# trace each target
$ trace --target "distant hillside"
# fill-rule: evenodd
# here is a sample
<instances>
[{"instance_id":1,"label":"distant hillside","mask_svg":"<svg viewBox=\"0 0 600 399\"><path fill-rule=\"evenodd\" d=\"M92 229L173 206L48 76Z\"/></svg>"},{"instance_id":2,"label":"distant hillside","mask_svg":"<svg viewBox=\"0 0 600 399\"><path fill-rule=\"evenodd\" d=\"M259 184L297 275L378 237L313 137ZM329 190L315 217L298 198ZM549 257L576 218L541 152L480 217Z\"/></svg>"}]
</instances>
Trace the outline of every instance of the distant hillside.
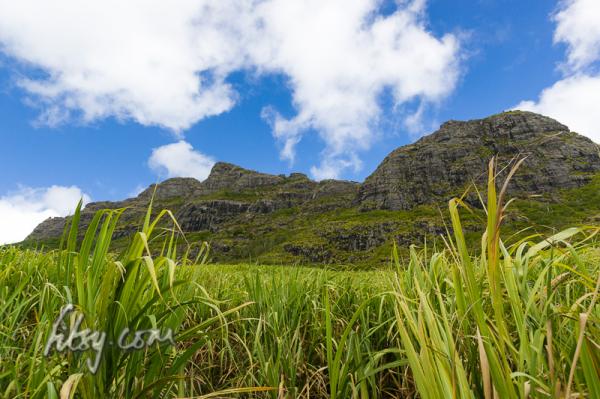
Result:
<instances>
[{"instance_id":1,"label":"distant hillside","mask_svg":"<svg viewBox=\"0 0 600 399\"><path fill-rule=\"evenodd\" d=\"M501 165L516 157L527 156L509 189L510 196L518 198L508 215L507 228L516 231L525 226L536 226L536 231L543 233L569 225L585 223L600 223L600 158L598 145L550 118L527 112L514 111L466 122L448 121L439 130L415 143L393 150L363 184L338 180L312 181L305 174L295 173L288 176L264 174L221 162L215 164L209 177L203 183L191 178L175 178L164 181L156 188L155 207L172 209L188 239L211 241L213 260L227 262L256 261L262 263L333 263L377 265L388 261L392 241L402 246L432 242L445 231L443 217L448 199L462 194L473 183L481 187L485 180L487 163L496 154ZM117 245L124 245L140 223L155 188L153 184L137 197L118 202L99 202L88 204L82 214L82 225L87 226L95 210L126 207L121 227L117 232ZM26 245L56 245L65 225L65 218L51 218L40 224L26 240ZM475 190L465 200L475 207L466 221L467 236L475 236L481 225L476 219L482 215Z\"/></svg>"}]
</instances>

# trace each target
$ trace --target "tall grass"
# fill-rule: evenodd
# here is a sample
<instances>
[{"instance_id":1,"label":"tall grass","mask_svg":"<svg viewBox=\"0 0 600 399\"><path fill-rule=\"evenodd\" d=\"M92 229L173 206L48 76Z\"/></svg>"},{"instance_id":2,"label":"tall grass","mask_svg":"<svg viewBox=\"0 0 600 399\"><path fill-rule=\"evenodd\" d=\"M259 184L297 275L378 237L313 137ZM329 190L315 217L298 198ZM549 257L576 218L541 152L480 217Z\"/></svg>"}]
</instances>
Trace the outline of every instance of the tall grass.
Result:
<instances>
[{"instance_id":1,"label":"tall grass","mask_svg":"<svg viewBox=\"0 0 600 399\"><path fill-rule=\"evenodd\" d=\"M503 200L508 181L519 165L513 167L499 195L495 188L496 167L493 159L490 163L487 197L487 222L480 256L474 257L468 253L461 225L459 207L468 207L458 199L452 199L448 205L455 239L448 241L448 252L431 256L428 263L413 248L407 272L396 274L396 318L401 344L404 349L420 396L424 398L456 397L511 398L541 397L552 398L570 397L574 391L585 397L600 397L600 355L598 338L600 334L599 312L596 305L600 281L598 249L590 244L599 228L576 228L567 230L535 243L540 237L528 237L507 248L500 238L500 229L506 206ZM573 244L566 240L576 237Z\"/></svg>"},{"instance_id":2,"label":"tall grass","mask_svg":"<svg viewBox=\"0 0 600 399\"><path fill-rule=\"evenodd\" d=\"M100 211L82 237L78 236L79 209L68 226L61 250L49 252L0 247L0 397L9 398L121 398L206 398L210 397L331 398L419 397L424 398L531 398L600 397L600 306L598 302L600 279L600 250L595 227L572 228L550 237L530 236L509 245L502 240L501 228L506 206L505 185L496 193L496 167L492 161L486 196L487 219L483 222L480 254L469 254L462 229L460 214L469 208L459 199L449 201L450 232L445 239L447 249L432 253L429 248L412 247L406 261L394 255L389 269L361 272L285 267L205 265L206 244L195 247L186 242L170 212L164 210L153 217L152 208L126 251L120 254L110 253L111 238L123 210ZM106 346L97 373L89 373L87 361L96 359L93 352L42 354L60 308L69 302L86 317L83 327L105 332L113 342L122 330L172 329L175 343L154 344L142 350L124 351L113 345Z\"/></svg>"},{"instance_id":3,"label":"tall grass","mask_svg":"<svg viewBox=\"0 0 600 399\"><path fill-rule=\"evenodd\" d=\"M2 364L1 378L4 397L28 397L71 398L76 391L81 398L116 397L157 397L165 394L190 392L184 377L188 359L195 353L196 346L225 326L229 317L249 303L225 309L203 293L196 281L206 246L201 246L196 262L190 262L186 254L178 258L176 251L177 224L168 211L162 211L152 221L150 206L141 231L135 234L127 251L118 258L109 253L111 238L122 210L101 211L96 214L78 248L77 238L80 204L65 232L64 250L45 254L8 247L0 253L2 292L0 299L2 321L0 357ZM86 328L107 333L107 342L114 343L105 346L98 370L93 374L88 370L97 355L90 351L57 354L47 357L42 355L54 322L64 304L70 304L85 317L80 329ZM132 331L146 330L151 328L174 331L177 342L195 342L192 346L155 345L143 350L123 350L114 344L124 329ZM163 217L172 217L172 227L155 234L156 227ZM74 328L75 319L71 316L70 329ZM205 307L201 314L195 310L199 307ZM151 247L158 248L153 254Z\"/></svg>"}]
</instances>

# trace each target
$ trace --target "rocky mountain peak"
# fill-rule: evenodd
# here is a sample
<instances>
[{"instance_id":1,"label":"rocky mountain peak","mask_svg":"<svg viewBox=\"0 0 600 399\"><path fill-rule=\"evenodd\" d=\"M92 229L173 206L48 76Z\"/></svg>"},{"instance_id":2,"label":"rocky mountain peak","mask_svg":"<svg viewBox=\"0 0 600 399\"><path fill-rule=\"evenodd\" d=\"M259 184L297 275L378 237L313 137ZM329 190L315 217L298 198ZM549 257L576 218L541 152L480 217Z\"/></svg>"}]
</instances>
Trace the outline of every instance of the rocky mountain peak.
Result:
<instances>
[{"instance_id":1,"label":"rocky mountain peak","mask_svg":"<svg viewBox=\"0 0 600 399\"><path fill-rule=\"evenodd\" d=\"M453 120L443 123L438 131L421 139L425 141L431 140L436 141L444 141L451 138L455 139L472 136L474 134L484 136L489 139L525 139L536 135L540 135L546 133L569 132L569 128L553 119L542 115L524 111L510 111L494 115L483 119L467 121L461 121Z\"/></svg>"},{"instance_id":2,"label":"rocky mountain peak","mask_svg":"<svg viewBox=\"0 0 600 399\"><path fill-rule=\"evenodd\" d=\"M221 162L217 162L213 167L207 179L201 183L202 186L200 192L204 194L226 190L234 192L257 187L272 185L282 182L284 178L280 176L270 175L247 169L241 167L230 163Z\"/></svg>"},{"instance_id":3,"label":"rocky mountain peak","mask_svg":"<svg viewBox=\"0 0 600 399\"><path fill-rule=\"evenodd\" d=\"M139 194L137 198L141 200L146 200L151 198L154 193L154 199L163 200L178 197L191 197L197 190L201 189L201 183L194 178L188 177L186 178L178 177L176 178L170 178L158 184L153 184Z\"/></svg>"},{"instance_id":4,"label":"rocky mountain peak","mask_svg":"<svg viewBox=\"0 0 600 399\"><path fill-rule=\"evenodd\" d=\"M398 148L389 154L372 175L367 178L361 187L356 201L365 209L410 209L416 205L446 200L458 194L472 182L480 183L485 180L487 164L491 156L498 156L500 162L505 164L514 157L526 157L525 161L509 187L512 195L526 195L547 193L558 189L579 187L589 182L592 175L600 170L598 146L588 139L570 131L567 127L550 118L529 112L511 111L481 119L463 122L451 121L444 123L439 130L410 145Z\"/></svg>"},{"instance_id":5,"label":"rocky mountain peak","mask_svg":"<svg viewBox=\"0 0 600 399\"><path fill-rule=\"evenodd\" d=\"M227 174L237 170L240 171L249 171L237 165L231 163L219 161L214 164L211 170L210 175L214 177L223 174Z\"/></svg>"}]
</instances>

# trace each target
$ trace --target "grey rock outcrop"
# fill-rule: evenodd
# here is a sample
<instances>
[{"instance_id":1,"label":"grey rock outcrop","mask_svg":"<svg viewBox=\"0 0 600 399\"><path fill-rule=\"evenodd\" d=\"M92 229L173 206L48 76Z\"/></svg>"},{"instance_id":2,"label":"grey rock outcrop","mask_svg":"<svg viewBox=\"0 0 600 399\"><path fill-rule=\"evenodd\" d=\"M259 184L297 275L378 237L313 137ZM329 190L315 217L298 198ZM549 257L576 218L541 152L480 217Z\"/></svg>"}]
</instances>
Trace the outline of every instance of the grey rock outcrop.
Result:
<instances>
[{"instance_id":1,"label":"grey rock outcrop","mask_svg":"<svg viewBox=\"0 0 600 399\"><path fill-rule=\"evenodd\" d=\"M203 188L200 182L193 178L170 178L157 185L153 184L138 195L137 199L142 200L149 200L154 194L154 199L158 201L182 197L187 198L192 196Z\"/></svg>"},{"instance_id":2,"label":"grey rock outcrop","mask_svg":"<svg viewBox=\"0 0 600 399\"><path fill-rule=\"evenodd\" d=\"M285 179L280 176L266 174L242 168L233 164L222 162L217 162L213 167L210 174L207 179L200 183L200 187L196 190L195 195L199 195L208 194L225 190L234 192L261 187L274 185L280 183Z\"/></svg>"},{"instance_id":3,"label":"grey rock outcrop","mask_svg":"<svg viewBox=\"0 0 600 399\"><path fill-rule=\"evenodd\" d=\"M193 203L187 203L182 206L176 214L176 218L184 231L196 231L207 230L214 231L224 221L245 212L250 208L249 204L237 201L223 200L212 200Z\"/></svg>"},{"instance_id":4,"label":"grey rock outcrop","mask_svg":"<svg viewBox=\"0 0 600 399\"><path fill-rule=\"evenodd\" d=\"M514 157L527 157L508 189L511 195L543 194L557 189L578 187L589 182L591 176L600 170L600 160L598 146L586 137L570 132L567 127L548 117L528 112L513 111L504 113L483 119L464 122L450 121L443 124L438 131L422 138L413 144L401 147L391 152L361 186L356 201L365 209L380 209L403 210L410 209L417 205L447 200L472 182L481 183L486 180L487 163L492 156L498 155L500 163L506 163Z\"/></svg>"},{"instance_id":5,"label":"grey rock outcrop","mask_svg":"<svg viewBox=\"0 0 600 399\"><path fill-rule=\"evenodd\" d=\"M103 209L126 208L121 219L125 222L115 234L117 238L135 230L144 216L152 197L155 209L165 207L172 210L182 229L187 232L206 231L216 232L223 223L230 222L241 216L249 217L253 215L266 214L328 198L338 207L351 202L357 192L359 184L355 182L330 180L315 182L302 173L293 173L288 176L264 174L224 162L218 162L213 167L209 176L202 182L192 178L170 178L157 185L153 184L134 198L116 202L105 201L89 203L82 212L80 222L81 230L85 229L96 211ZM34 229L26 240L33 241L42 241L60 237L63 232L67 218L49 218Z\"/></svg>"}]
</instances>

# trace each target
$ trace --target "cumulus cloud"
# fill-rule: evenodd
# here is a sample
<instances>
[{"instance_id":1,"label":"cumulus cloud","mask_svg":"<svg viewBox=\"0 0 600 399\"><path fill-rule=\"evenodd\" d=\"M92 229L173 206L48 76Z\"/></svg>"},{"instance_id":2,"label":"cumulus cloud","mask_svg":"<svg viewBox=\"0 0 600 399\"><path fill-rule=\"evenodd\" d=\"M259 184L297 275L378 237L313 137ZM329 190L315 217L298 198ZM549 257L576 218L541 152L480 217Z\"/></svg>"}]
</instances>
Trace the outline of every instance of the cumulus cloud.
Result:
<instances>
[{"instance_id":1,"label":"cumulus cloud","mask_svg":"<svg viewBox=\"0 0 600 399\"><path fill-rule=\"evenodd\" d=\"M554 41L564 43L568 45L567 56L567 65L569 69L577 71L582 69L588 66L600 58L600 2L596 0L567 0L561 2L561 6L556 14L554 18L557 24L554 36Z\"/></svg>"},{"instance_id":2,"label":"cumulus cloud","mask_svg":"<svg viewBox=\"0 0 600 399\"><path fill-rule=\"evenodd\" d=\"M340 170L350 167L360 167L357 151L368 149L374 138L377 122L383 112L377 101L385 89L389 90L395 103L399 104L415 99L434 102L440 100L454 88L458 73L458 40L453 34L437 38L425 29L423 1L413 2L384 17L376 14L378 1L312 0L291 2L283 0L263 2L259 8L265 34L270 40L263 43L254 57L256 64L273 71L281 71L289 76L293 92L293 100L298 112L293 118L284 118L271 109L264 115L272 123L274 136L283 143L282 157L293 160L295 146L307 130L315 129L326 144L323 163L312 171L315 177L336 177Z\"/></svg>"},{"instance_id":3,"label":"cumulus cloud","mask_svg":"<svg viewBox=\"0 0 600 399\"><path fill-rule=\"evenodd\" d=\"M515 108L546 114L568 125L571 129L587 136L596 142L600 144L600 114L597 109L600 102L600 74L593 72L600 58L600 3L596 0L569 0L561 2L560 7L554 18L557 24L554 37L555 42L563 42L567 44L566 61L562 67L564 74L563 78L542 91L537 101L523 101Z\"/></svg>"},{"instance_id":4,"label":"cumulus cloud","mask_svg":"<svg viewBox=\"0 0 600 399\"><path fill-rule=\"evenodd\" d=\"M160 125L178 132L202 118L224 112L234 104L234 94L223 78L230 70L238 52L232 39L236 33L219 27L225 17L235 15L235 2L220 2L178 1L176 5L170 2L137 0L125 1L111 0L82 2L75 0L61 0L50 2L26 0L17 2L0 2L0 42L5 53L35 68L41 69L42 75L37 71L20 80L18 84L37 99L45 109L41 117L49 123L58 123L78 112L85 122L112 116L123 119L130 118L144 125ZM229 29L236 28L225 23Z\"/></svg>"},{"instance_id":5,"label":"cumulus cloud","mask_svg":"<svg viewBox=\"0 0 600 399\"><path fill-rule=\"evenodd\" d=\"M453 90L459 71L459 42L454 35L435 36L426 28L425 0L398 1L396 11L381 15L382 0L179 0L174 3L157 0L97 1L58 0L50 2L21 0L17 2L0 2L0 44L2 51L28 66L18 84L42 110L40 121L54 125L77 116L85 122L110 117L133 120L144 125L159 125L180 133L201 119L227 111L235 105L238 95L226 79L235 71L248 71L257 75L276 74L286 77L297 114L289 118L281 116L274 107L266 107L262 115L271 124L274 136L281 144L281 158L293 160L295 146L307 131L317 131L324 143L323 164L315 168L315 175L338 175L344 168L361 166L357 153L368 148L377 135L377 125L384 116L379 100L383 92L389 93L396 107L407 102L436 103Z\"/></svg>"},{"instance_id":6,"label":"cumulus cloud","mask_svg":"<svg viewBox=\"0 0 600 399\"><path fill-rule=\"evenodd\" d=\"M50 217L66 216L74 210L79 200L83 200L84 204L90 202L90 197L77 187L52 186L48 188L39 188L21 187L16 191L0 197L0 245L22 241L40 223Z\"/></svg>"},{"instance_id":7,"label":"cumulus cloud","mask_svg":"<svg viewBox=\"0 0 600 399\"><path fill-rule=\"evenodd\" d=\"M201 181L205 179L209 174L215 162L212 158L201 153L193 149L192 145L184 141L179 142L166 145L153 149L151 156L148 163L151 168L159 173L164 174L168 177L193 177Z\"/></svg>"},{"instance_id":8,"label":"cumulus cloud","mask_svg":"<svg viewBox=\"0 0 600 399\"><path fill-rule=\"evenodd\" d=\"M600 116L599 112L600 96L600 76L577 75L560 80L550 87L543 90L537 102L531 101L523 101L515 108L546 114L564 123L572 130L586 135L596 142L600 144Z\"/></svg>"}]
</instances>

